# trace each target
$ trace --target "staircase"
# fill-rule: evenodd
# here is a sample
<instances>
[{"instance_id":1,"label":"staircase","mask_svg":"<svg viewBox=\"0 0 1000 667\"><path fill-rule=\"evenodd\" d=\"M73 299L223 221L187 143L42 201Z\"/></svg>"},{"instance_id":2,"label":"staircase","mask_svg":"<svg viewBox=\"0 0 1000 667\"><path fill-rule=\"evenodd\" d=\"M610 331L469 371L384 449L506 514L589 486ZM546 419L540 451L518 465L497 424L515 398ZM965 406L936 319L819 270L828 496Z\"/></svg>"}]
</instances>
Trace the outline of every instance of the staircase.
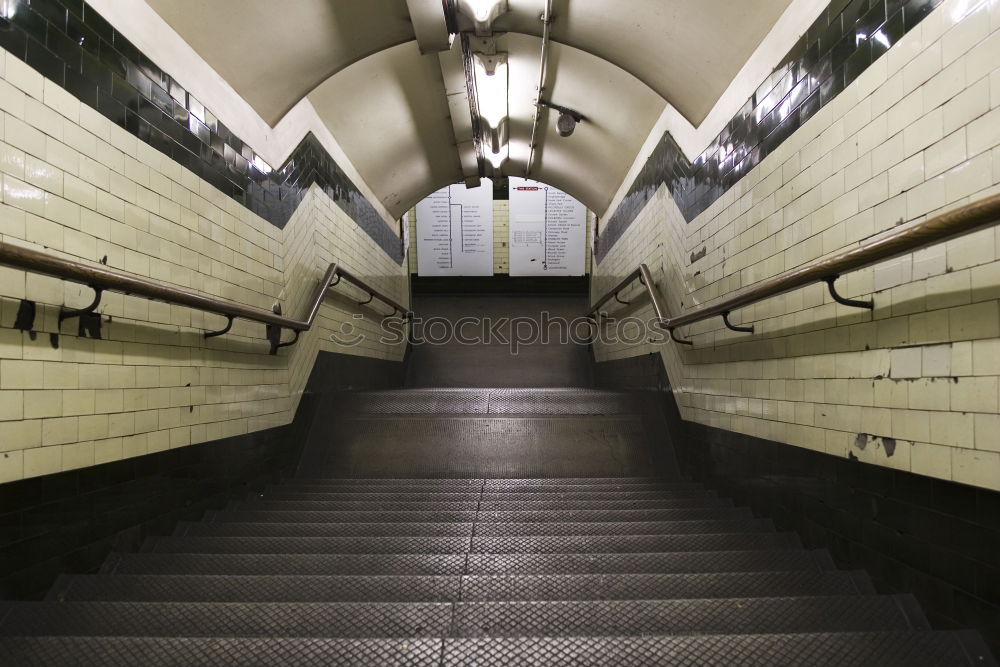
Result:
<instances>
[{"instance_id":1,"label":"staircase","mask_svg":"<svg viewBox=\"0 0 1000 667\"><path fill-rule=\"evenodd\" d=\"M9 603L0 608L0 665L149 665L289 664L538 665L996 665L977 633L932 631L914 599L904 595L877 595L865 573L837 571L826 551L805 550L797 538L679 474L647 395L589 390L452 390L427 389L330 395L305 446L298 475L146 542L141 553L112 553L99 574L62 576L45 601Z\"/></svg>"}]
</instances>

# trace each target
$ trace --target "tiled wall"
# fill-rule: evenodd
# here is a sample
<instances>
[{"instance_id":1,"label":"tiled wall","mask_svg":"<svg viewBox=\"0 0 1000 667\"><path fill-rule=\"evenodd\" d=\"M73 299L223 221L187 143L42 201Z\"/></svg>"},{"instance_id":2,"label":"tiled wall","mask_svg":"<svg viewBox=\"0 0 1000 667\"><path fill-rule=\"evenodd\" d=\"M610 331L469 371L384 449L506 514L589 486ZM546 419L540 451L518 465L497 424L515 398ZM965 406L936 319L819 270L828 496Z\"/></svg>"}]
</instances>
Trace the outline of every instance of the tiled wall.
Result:
<instances>
[{"instance_id":1,"label":"tiled wall","mask_svg":"<svg viewBox=\"0 0 1000 667\"><path fill-rule=\"evenodd\" d=\"M734 312L734 323L754 323L755 334L732 333L716 318L681 330L695 345L596 346L599 360L619 358L655 351L663 354L681 413L686 420L903 470L994 489L1000 488L998 389L1000 338L1000 241L994 228L844 276L838 284L843 295L876 300L874 312L837 305L819 284ZM906 223L1000 192L1000 1L946 0L744 177L689 223L663 184L595 269L593 294L603 293L641 262L649 263L673 314L703 304Z\"/></svg>"},{"instance_id":2,"label":"tiled wall","mask_svg":"<svg viewBox=\"0 0 1000 667\"><path fill-rule=\"evenodd\" d=\"M494 199L493 206L494 239L493 248L494 274L504 275L509 274L509 200ZM411 274L417 274L416 217L415 209L411 209L408 214L410 246L409 253L409 267ZM585 256L585 273L590 274L592 257L590 251L590 228L592 213L588 212L587 245Z\"/></svg>"},{"instance_id":3,"label":"tiled wall","mask_svg":"<svg viewBox=\"0 0 1000 667\"><path fill-rule=\"evenodd\" d=\"M123 128L279 228L287 223L312 185L317 184L398 263L403 261L396 227L388 225L311 133L306 136L280 167L272 168L172 76L146 56L83 0L5 0L6 17L0 17L0 46L118 126Z\"/></svg>"},{"instance_id":4,"label":"tiled wall","mask_svg":"<svg viewBox=\"0 0 1000 667\"><path fill-rule=\"evenodd\" d=\"M32 477L250 432L290 422L318 349L400 360L405 348L378 343L379 307L358 309L351 286L341 286L324 304L315 327L294 346L268 357L263 325L237 321L229 335L205 341L201 332L223 326L222 317L115 293L103 296L100 339L80 336L74 319L58 326L59 305L83 306L93 294L85 287L0 266L0 482ZM317 184L310 187L283 228L275 226L170 157L113 122L10 53L0 50L0 173L2 177L0 236L5 243L19 243L88 262L102 261L114 268L266 309L279 301L287 314L301 314L304 300L330 261L340 261L398 301L408 303L408 272ZM368 335L362 344L348 348L332 343L329 337L346 323ZM22 298L38 303L31 331L13 329Z\"/></svg>"},{"instance_id":5,"label":"tiled wall","mask_svg":"<svg viewBox=\"0 0 1000 667\"><path fill-rule=\"evenodd\" d=\"M703 212L811 118L817 111L835 98L875 61L932 12L943 0L832 0L771 74L703 152L690 161L668 133L663 136L617 207L603 224L597 254L601 260L636 218L661 185L665 184L686 220L690 221ZM981 0L965 0L964 8L978 4Z\"/></svg>"}]
</instances>

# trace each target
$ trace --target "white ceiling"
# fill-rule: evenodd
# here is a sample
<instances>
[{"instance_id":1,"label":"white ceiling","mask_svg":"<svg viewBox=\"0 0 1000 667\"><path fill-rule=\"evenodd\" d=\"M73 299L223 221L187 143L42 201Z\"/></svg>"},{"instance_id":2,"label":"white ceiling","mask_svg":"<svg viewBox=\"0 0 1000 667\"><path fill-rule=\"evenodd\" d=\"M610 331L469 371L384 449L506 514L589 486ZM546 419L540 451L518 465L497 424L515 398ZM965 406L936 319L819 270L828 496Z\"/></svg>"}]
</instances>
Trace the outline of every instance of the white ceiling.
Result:
<instances>
[{"instance_id":1,"label":"white ceiling","mask_svg":"<svg viewBox=\"0 0 1000 667\"><path fill-rule=\"evenodd\" d=\"M440 66L435 56L420 56L416 42L411 41L379 52L329 78L307 97L370 187L389 211L398 216L427 194L440 188L442 183L454 183L463 179L453 134Z\"/></svg>"},{"instance_id":2,"label":"white ceiling","mask_svg":"<svg viewBox=\"0 0 1000 667\"><path fill-rule=\"evenodd\" d=\"M568 0L553 0L554 21L550 34L554 41L579 48L615 64L639 79L679 110L695 127L701 122L776 21L791 0ZM541 0L509 0L510 12L501 16L494 25L495 29L542 35Z\"/></svg>"},{"instance_id":3,"label":"white ceiling","mask_svg":"<svg viewBox=\"0 0 1000 667\"><path fill-rule=\"evenodd\" d=\"M147 0L148 4L210 64L272 126L302 98L332 75L353 63L392 46L415 39L405 0Z\"/></svg>"},{"instance_id":4,"label":"white ceiling","mask_svg":"<svg viewBox=\"0 0 1000 667\"><path fill-rule=\"evenodd\" d=\"M418 200L444 185L463 180L438 55L419 55L405 0L297 0L277 3L272 0L148 0L149 5L209 63L272 126L300 100L307 97L368 186L393 215L399 216ZM552 42L545 97L558 104L576 109L588 118L569 139L557 136L554 111L542 111L540 140L531 176L565 190L598 212L608 205L654 124L669 102L697 126L792 0L553 0ZM539 69L542 0L509 0L510 12L500 17L493 28L506 31L499 44L510 53L510 160L503 169L506 174L524 175Z\"/></svg>"}]
</instances>

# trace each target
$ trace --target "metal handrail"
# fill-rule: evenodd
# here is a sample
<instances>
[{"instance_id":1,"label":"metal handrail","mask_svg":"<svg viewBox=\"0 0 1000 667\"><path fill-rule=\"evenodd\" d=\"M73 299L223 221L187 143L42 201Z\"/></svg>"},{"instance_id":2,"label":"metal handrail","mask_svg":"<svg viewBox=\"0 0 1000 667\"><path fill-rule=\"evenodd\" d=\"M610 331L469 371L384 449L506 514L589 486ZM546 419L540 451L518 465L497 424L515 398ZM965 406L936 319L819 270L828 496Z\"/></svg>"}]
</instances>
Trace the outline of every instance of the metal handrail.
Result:
<instances>
[{"instance_id":1,"label":"metal handrail","mask_svg":"<svg viewBox=\"0 0 1000 667\"><path fill-rule=\"evenodd\" d=\"M96 292L92 305L82 309L62 309L59 320L90 314L99 306L102 292L110 291L193 308L227 317L228 323L224 329L204 333L206 338L222 335L228 332L235 317L263 323L267 326L267 337L271 344L271 354L275 354L278 348L294 344L299 334L311 328L328 289L343 280L356 286L368 294L369 299L358 304L367 304L376 298L394 309L386 318L398 313L408 317L410 313L407 308L375 289L353 274L336 263L331 263L314 290L305 319L295 319L282 315L278 303L271 311L205 295L186 289L162 284L101 265L87 264L0 240L0 264L90 286ZM284 329L292 330L296 336L290 341L281 343L281 334Z\"/></svg>"},{"instance_id":2,"label":"metal handrail","mask_svg":"<svg viewBox=\"0 0 1000 667\"><path fill-rule=\"evenodd\" d=\"M730 297L714 303L701 305L674 317L667 316L665 305L646 265L642 264L614 288L594 304L588 315L593 318L600 317L601 307L612 299L625 303L617 296L637 279L644 284L656 314L659 326L669 331L673 340L685 344L693 344L675 337L674 329L721 315L728 328L738 331L752 332L754 327L736 327L729 322L728 316L733 310L818 282L826 282L833 300L854 307L873 309L874 302L846 299L836 293L835 282L841 275L939 243L977 231L1000 221L1000 195L994 195L919 223L895 229L889 233L827 258L821 259L765 280Z\"/></svg>"}]
</instances>

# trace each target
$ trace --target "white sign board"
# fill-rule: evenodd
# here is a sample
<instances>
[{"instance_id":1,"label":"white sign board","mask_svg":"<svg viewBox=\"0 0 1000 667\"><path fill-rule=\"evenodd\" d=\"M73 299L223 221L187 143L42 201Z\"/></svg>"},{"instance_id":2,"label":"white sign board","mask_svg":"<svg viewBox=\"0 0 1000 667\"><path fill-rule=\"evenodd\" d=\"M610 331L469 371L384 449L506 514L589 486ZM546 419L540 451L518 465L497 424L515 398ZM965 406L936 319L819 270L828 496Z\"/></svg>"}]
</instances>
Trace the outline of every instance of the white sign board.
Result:
<instances>
[{"instance_id":1,"label":"white sign board","mask_svg":"<svg viewBox=\"0 0 1000 667\"><path fill-rule=\"evenodd\" d=\"M576 276L585 274L586 208L579 202L560 190L536 181L515 177L509 177L509 246L510 276Z\"/></svg>"},{"instance_id":2,"label":"white sign board","mask_svg":"<svg viewBox=\"0 0 1000 667\"><path fill-rule=\"evenodd\" d=\"M416 220L418 276L493 276L493 187L490 179L482 179L481 184L478 188L467 189L464 184L451 185L436 192L416 205Z\"/></svg>"}]
</instances>

